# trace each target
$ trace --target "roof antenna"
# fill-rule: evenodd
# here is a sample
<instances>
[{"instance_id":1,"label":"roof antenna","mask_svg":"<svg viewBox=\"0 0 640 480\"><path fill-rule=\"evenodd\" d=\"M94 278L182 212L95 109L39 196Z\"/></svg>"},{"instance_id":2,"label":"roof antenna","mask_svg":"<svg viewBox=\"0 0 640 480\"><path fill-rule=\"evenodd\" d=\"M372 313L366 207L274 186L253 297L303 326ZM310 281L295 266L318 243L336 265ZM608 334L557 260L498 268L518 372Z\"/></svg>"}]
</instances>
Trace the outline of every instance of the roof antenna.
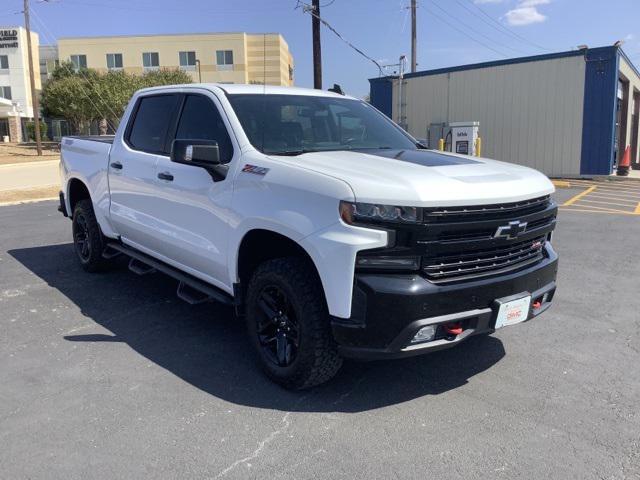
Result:
<instances>
[{"instance_id":1,"label":"roof antenna","mask_svg":"<svg viewBox=\"0 0 640 480\"><path fill-rule=\"evenodd\" d=\"M344 96L345 94L340 85L335 83L334 83L333 87L329 88L328 91L338 94L342 95Z\"/></svg>"}]
</instances>

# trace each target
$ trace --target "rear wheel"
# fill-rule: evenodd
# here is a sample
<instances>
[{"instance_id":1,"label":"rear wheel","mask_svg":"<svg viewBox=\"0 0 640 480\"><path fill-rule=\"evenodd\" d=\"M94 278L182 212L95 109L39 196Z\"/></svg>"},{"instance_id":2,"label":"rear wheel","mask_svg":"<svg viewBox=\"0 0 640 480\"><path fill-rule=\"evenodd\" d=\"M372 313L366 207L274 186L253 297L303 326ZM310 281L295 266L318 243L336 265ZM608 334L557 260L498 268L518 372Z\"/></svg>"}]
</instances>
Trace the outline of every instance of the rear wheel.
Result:
<instances>
[{"instance_id":1,"label":"rear wheel","mask_svg":"<svg viewBox=\"0 0 640 480\"><path fill-rule=\"evenodd\" d=\"M257 268L248 286L246 311L248 331L263 370L271 379L287 388L304 389L326 382L336 374L342 363L331 333L328 311L320 283L312 267L301 258L282 258L267 261Z\"/></svg>"},{"instance_id":2,"label":"rear wheel","mask_svg":"<svg viewBox=\"0 0 640 480\"><path fill-rule=\"evenodd\" d=\"M72 228L75 251L82 267L85 271L94 272L101 270L105 267L107 262L102 256L105 247L104 240L94 213L91 199L79 200L74 209L72 220Z\"/></svg>"}]
</instances>

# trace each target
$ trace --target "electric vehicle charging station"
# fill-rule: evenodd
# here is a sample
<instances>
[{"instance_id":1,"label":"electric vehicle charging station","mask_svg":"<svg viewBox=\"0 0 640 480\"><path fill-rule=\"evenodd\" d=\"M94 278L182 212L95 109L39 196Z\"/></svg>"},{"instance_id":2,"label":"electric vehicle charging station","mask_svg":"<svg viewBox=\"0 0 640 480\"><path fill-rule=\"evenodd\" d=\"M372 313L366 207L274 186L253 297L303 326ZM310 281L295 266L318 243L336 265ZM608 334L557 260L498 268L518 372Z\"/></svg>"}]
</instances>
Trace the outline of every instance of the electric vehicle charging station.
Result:
<instances>
[{"instance_id":1,"label":"electric vehicle charging station","mask_svg":"<svg viewBox=\"0 0 640 480\"><path fill-rule=\"evenodd\" d=\"M474 156L478 156L477 146L478 140L479 122L474 121L472 122L454 122L449 124L451 131L451 151L455 153Z\"/></svg>"}]
</instances>

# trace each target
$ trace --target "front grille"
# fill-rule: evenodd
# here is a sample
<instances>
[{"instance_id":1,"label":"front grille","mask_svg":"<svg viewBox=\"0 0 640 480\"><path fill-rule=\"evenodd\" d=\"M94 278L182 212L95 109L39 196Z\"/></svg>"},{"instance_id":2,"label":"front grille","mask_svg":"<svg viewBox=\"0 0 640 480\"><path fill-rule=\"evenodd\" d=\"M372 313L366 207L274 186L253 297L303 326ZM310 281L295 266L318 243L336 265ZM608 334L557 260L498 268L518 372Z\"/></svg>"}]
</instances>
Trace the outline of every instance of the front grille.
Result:
<instances>
[{"instance_id":1,"label":"front grille","mask_svg":"<svg viewBox=\"0 0 640 480\"><path fill-rule=\"evenodd\" d=\"M544 258L544 246L547 236L542 236L496 248L472 250L452 255L433 257L423 257L422 269L427 278L434 281L441 281L460 280L506 272L527 266L536 263Z\"/></svg>"},{"instance_id":2,"label":"front grille","mask_svg":"<svg viewBox=\"0 0 640 480\"><path fill-rule=\"evenodd\" d=\"M424 219L426 223L437 222L470 221L476 219L486 220L511 217L515 218L544 210L551 203L550 196L545 196L523 201L500 204L474 206L450 207L443 207L427 208L423 210Z\"/></svg>"},{"instance_id":3,"label":"front grille","mask_svg":"<svg viewBox=\"0 0 640 480\"><path fill-rule=\"evenodd\" d=\"M448 243L451 242L462 242L472 240L488 239L492 238L496 230L495 227L480 228L477 226L474 228L470 228L463 230L442 230L438 236L438 240ZM555 213L550 213L550 214L541 218L528 222L528 223L523 233L530 232L544 227L551 226L555 220Z\"/></svg>"},{"instance_id":4,"label":"front grille","mask_svg":"<svg viewBox=\"0 0 640 480\"><path fill-rule=\"evenodd\" d=\"M557 206L548 195L537 198L511 203L461 207L432 207L423 209L423 221L418 224L403 224L395 226L392 245L383 249L377 249L369 254L405 257L409 256L420 257L420 274L434 283L458 282L516 271L533 265L545 259L547 249L545 244L556 224Z\"/></svg>"}]
</instances>

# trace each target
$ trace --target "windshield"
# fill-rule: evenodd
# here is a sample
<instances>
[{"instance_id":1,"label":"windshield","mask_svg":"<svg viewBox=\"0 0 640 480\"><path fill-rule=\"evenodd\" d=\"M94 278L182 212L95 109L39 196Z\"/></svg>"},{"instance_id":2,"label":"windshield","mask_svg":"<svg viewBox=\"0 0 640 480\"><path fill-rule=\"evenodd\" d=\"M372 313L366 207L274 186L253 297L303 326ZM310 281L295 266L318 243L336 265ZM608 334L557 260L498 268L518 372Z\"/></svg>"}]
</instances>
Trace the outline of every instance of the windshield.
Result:
<instances>
[{"instance_id":1,"label":"windshield","mask_svg":"<svg viewBox=\"0 0 640 480\"><path fill-rule=\"evenodd\" d=\"M253 146L265 154L295 155L309 152L358 149L417 149L415 143L388 119L365 102L351 99L302 95L233 94L228 97L243 128Z\"/></svg>"}]
</instances>

